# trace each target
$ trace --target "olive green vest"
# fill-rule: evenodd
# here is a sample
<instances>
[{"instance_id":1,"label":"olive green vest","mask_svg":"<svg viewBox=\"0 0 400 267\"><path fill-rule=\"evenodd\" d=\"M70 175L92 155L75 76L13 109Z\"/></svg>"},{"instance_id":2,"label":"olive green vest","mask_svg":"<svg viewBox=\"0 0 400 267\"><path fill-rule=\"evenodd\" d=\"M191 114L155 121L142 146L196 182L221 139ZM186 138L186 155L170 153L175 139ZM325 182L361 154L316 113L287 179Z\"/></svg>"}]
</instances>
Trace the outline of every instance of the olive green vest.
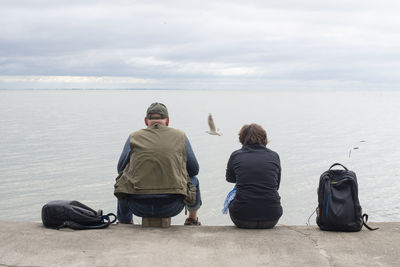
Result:
<instances>
[{"instance_id":1,"label":"olive green vest","mask_svg":"<svg viewBox=\"0 0 400 267\"><path fill-rule=\"evenodd\" d=\"M187 187L188 175L186 167L187 158L186 157L186 138L184 132L162 125L154 125L147 128L135 132L130 135L130 147L131 149L130 160L122 172L117 178L114 193L117 198L122 198L127 194L181 194L186 196L187 192Z\"/></svg>"}]
</instances>

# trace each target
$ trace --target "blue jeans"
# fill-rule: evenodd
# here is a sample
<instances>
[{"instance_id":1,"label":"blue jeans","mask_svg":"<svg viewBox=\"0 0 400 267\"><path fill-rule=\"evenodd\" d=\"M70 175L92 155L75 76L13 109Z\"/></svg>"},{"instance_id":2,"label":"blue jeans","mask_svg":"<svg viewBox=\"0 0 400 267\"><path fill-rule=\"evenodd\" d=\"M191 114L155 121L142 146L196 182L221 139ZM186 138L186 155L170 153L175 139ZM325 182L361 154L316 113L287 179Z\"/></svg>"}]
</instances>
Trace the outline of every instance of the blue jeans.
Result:
<instances>
[{"instance_id":1,"label":"blue jeans","mask_svg":"<svg viewBox=\"0 0 400 267\"><path fill-rule=\"evenodd\" d=\"M178 215L183 209L185 207L183 195L172 194L170 195L149 197L147 194L145 198L141 195L130 195L123 199L117 201L117 218L120 223L128 223L132 221L133 214L139 217L149 217L166 218ZM190 178L190 180L196 188L196 202L192 205L187 205L187 209L190 211L194 211L199 209L202 203L198 178L195 176Z\"/></svg>"}]
</instances>

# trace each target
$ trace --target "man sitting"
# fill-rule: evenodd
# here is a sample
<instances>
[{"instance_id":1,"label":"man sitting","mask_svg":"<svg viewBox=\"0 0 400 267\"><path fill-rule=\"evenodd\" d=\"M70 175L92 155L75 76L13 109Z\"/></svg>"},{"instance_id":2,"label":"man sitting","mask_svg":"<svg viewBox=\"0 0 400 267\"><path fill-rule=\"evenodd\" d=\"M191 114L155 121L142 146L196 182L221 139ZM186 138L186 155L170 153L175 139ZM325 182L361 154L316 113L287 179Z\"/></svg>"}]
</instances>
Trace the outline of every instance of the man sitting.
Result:
<instances>
[{"instance_id":1,"label":"man sitting","mask_svg":"<svg viewBox=\"0 0 400 267\"><path fill-rule=\"evenodd\" d=\"M132 214L141 217L148 217L167 218L175 216L181 212L185 206L185 198L188 194L188 180L196 187L196 202L186 205L189 215L184 224L189 225L201 225L196 214L201 205L201 199L197 175L199 171L199 166L189 141L184 132L169 127L169 117L167 107L160 103L153 103L147 110L145 121L146 128L135 132L130 135L126 142L119 160L117 169L119 174L116 180L114 194L118 199L117 219L121 223L133 223Z\"/></svg>"}]
</instances>

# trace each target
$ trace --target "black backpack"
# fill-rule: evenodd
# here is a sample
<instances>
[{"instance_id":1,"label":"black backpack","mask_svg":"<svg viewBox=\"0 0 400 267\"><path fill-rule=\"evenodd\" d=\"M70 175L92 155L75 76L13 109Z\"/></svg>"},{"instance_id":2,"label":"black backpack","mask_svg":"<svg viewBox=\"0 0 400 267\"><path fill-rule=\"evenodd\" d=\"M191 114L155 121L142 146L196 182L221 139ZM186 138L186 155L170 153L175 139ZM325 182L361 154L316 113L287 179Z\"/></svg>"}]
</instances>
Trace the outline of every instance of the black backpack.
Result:
<instances>
[{"instance_id":1,"label":"black backpack","mask_svg":"<svg viewBox=\"0 0 400 267\"><path fill-rule=\"evenodd\" d=\"M316 220L317 224L321 230L353 232L360 231L363 225L370 230L375 230L379 228L372 229L366 223L368 220L368 214L362 214L362 209L359 202L358 195L358 186L356 174L341 164L335 163L325 172L320 177L318 192L318 201L317 216ZM344 170L331 170L335 166L340 166L344 168Z\"/></svg>"},{"instance_id":2,"label":"black backpack","mask_svg":"<svg viewBox=\"0 0 400 267\"><path fill-rule=\"evenodd\" d=\"M65 228L70 228L75 230L92 229L99 229L108 227L112 223L116 222L116 217L112 212L104 216L102 210L96 211L85 205L77 201L59 200L55 200L57 201L52 201L46 204L42 207L42 221L45 227L50 228L56 229ZM110 216L114 216L114 220L111 221Z\"/></svg>"}]
</instances>

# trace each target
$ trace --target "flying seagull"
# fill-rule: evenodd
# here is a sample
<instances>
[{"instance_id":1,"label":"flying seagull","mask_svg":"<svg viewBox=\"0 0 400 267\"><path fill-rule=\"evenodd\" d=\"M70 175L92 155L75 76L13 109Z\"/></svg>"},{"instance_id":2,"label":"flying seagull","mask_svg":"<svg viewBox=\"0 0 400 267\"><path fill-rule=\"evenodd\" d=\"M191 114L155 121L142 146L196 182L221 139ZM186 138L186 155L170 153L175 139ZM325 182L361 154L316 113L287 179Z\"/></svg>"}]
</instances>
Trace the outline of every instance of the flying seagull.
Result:
<instances>
[{"instance_id":1,"label":"flying seagull","mask_svg":"<svg viewBox=\"0 0 400 267\"><path fill-rule=\"evenodd\" d=\"M355 146L351 148L350 147L349 154L349 158L350 158L352 150L358 150L359 148L359 146ZM365 140L361 140L360 143L367 142Z\"/></svg>"},{"instance_id":2,"label":"flying seagull","mask_svg":"<svg viewBox=\"0 0 400 267\"><path fill-rule=\"evenodd\" d=\"M205 132L211 135L216 135L220 136L223 134L219 132L219 129L216 130L216 129L211 113L210 113L208 117L208 123L210 130Z\"/></svg>"}]
</instances>

